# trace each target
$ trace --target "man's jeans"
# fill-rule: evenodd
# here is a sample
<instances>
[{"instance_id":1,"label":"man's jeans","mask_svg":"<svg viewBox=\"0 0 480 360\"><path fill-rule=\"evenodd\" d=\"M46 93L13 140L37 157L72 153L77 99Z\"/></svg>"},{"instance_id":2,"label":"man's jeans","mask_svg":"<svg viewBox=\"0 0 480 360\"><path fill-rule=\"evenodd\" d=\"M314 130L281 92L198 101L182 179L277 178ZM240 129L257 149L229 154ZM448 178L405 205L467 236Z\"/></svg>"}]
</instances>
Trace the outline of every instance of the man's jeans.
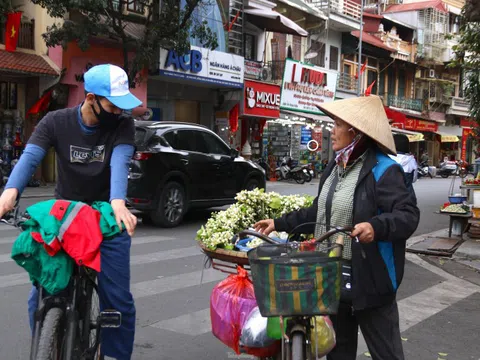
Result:
<instances>
[{"instance_id":1,"label":"man's jeans","mask_svg":"<svg viewBox=\"0 0 480 360\"><path fill-rule=\"evenodd\" d=\"M122 313L122 323L120 328L103 328L101 335L101 351L103 355L114 358L118 360L130 360L133 349L135 330L136 311L133 298L130 289L130 256L131 238L125 230L124 232L112 239L103 241L101 245L101 271L98 275L98 285L100 308L101 312L105 309L114 309ZM38 306L38 292L36 288L32 286L28 301L28 308L30 320L30 326L33 333L34 323L34 313Z\"/></svg>"}]
</instances>

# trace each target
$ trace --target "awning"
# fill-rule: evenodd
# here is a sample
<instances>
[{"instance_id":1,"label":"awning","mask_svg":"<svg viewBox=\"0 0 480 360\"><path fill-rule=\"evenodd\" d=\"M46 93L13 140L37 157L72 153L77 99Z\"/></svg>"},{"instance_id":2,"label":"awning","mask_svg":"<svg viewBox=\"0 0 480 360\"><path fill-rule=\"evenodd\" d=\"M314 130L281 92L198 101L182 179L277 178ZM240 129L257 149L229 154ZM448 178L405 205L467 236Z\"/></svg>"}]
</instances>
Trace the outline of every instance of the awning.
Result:
<instances>
[{"instance_id":1,"label":"awning","mask_svg":"<svg viewBox=\"0 0 480 360\"><path fill-rule=\"evenodd\" d=\"M284 16L279 13L272 10L262 9L245 9L244 12L248 14L247 21L251 23L261 29L267 31L288 34L298 35L306 37L308 36L308 32L299 26L294 22L288 18Z\"/></svg>"},{"instance_id":2,"label":"awning","mask_svg":"<svg viewBox=\"0 0 480 360\"><path fill-rule=\"evenodd\" d=\"M290 115L297 116L301 118L306 118L311 119L316 121L320 121L328 123L334 123L333 119L327 116L308 113L298 112L287 110L285 110L281 109L281 113L289 114Z\"/></svg>"},{"instance_id":3,"label":"awning","mask_svg":"<svg viewBox=\"0 0 480 360\"><path fill-rule=\"evenodd\" d=\"M7 72L13 72L19 74L38 76L44 75L45 76L57 76L61 73L53 68L42 56L38 55L25 53L17 51L15 52L8 52L0 49L0 72L4 71Z\"/></svg>"},{"instance_id":4,"label":"awning","mask_svg":"<svg viewBox=\"0 0 480 360\"><path fill-rule=\"evenodd\" d=\"M388 47L382 40L375 36L363 31L362 34L362 41L363 43L367 43L378 48L389 51L390 52L396 52L396 49ZM359 39L360 35L360 31L351 31L351 35Z\"/></svg>"},{"instance_id":5,"label":"awning","mask_svg":"<svg viewBox=\"0 0 480 360\"><path fill-rule=\"evenodd\" d=\"M391 129L393 134L394 133L406 135L409 140L409 142L415 142L424 141L424 134L416 132L400 129L393 127Z\"/></svg>"},{"instance_id":6,"label":"awning","mask_svg":"<svg viewBox=\"0 0 480 360\"><path fill-rule=\"evenodd\" d=\"M290 6L298 9L304 12L315 16L320 18L324 20L328 20L328 16L327 16L320 10L308 5L302 0L278 0L281 2Z\"/></svg>"},{"instance_id":7,"label":"awning","mask_svg":"<svg viewBox=\"0 0 480 360\"><path fill-rule=\"evenodd\" d=\"M436 134L440 135L441 137L441 141L442 143L453 142L459 142L460 140L457 136L453 135L446 134L437 132Z\"/></svg>"}]
</instances>

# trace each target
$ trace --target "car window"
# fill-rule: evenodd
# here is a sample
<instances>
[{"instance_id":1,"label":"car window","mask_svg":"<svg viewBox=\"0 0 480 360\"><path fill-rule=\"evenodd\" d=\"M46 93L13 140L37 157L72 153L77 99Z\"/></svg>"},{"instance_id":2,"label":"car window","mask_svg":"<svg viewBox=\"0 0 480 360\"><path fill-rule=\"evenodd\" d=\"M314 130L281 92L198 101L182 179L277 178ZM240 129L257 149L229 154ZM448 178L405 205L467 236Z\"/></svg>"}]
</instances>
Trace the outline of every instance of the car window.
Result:
<instances>
[{"instance_id":1,"label":"car window","mask_svg":"<svg viewBox=\"0 0 480 360\"><path fill-rule=\"evenodd\" d=\"M177 140L176 131L171 131L164 134L163 135L164 138L168 143L171 147L178 150L178 146L176 140Z\"/></svg>"},{"instance_id":2,"label":"car window","mask_svg":"<svg viewBox=\"0 0 480 360\"><path fill-rule=\"evenodd\" d=\"M215 136L211 134L204 131L200 131L201 135L206 145L208 153L222 155L230 155L230 151L228 147L219 139Z\"/></svg>"},{"instance_id":3,"label":"car window","mask_svg":"<svg viewBox=\"0 0 480 360\"><path fill-rule=\"evenodd\" d=\"M134 141L136 146L139 146L144 145L146 134L147 133L145 129L137 127L136 126L135 133L135 137Z\"/></svg>"},{"instance_id":4,"label":"car window","mask_svg":"<svg viewBox=\"0 0 480 360\"><path fill-rule=\"evenodd\" d=\"M168 146L169 144L162 138L161 134L162 132L161 131L157 131L150 139L148 142L148 146L154 148L164 146Z\"/></svg>"},{"instance_id":5,"label":"car window","mask_svg":"<svg viewBox=\"0 0 480 360\"><path fill-rule=\"evenodd\" d=\"M208 153L208 149L206 144L203 138L198 135L198 131L190 130L174 130L163 135L166 140L170 145L174 149L186 151L191 151L204 153Z\"/></svg>"}]
</instances>

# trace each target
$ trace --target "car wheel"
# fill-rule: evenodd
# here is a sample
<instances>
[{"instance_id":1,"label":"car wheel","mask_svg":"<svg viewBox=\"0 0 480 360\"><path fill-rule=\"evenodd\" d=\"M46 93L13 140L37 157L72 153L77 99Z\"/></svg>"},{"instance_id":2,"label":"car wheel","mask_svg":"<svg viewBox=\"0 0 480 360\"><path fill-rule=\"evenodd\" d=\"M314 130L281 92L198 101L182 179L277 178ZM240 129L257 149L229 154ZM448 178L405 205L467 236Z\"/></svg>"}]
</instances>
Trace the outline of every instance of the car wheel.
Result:
<instances>
[{"instance_id":1,"label":"car wheel","mask_svg":"<svg viewBox=\"0 0 480 360\"><path fill-rule=\"evenodd\" d=\"M247 182L244 188L246 190L251 191L255 189L256 188L260 189L261 188L259 179L254 178L250 178Z\"/></svg>"},{"instance_id":2,"label":"car wheel","mask_svg":"<svg viewBox=\"0 0 480 360\"><path fill-rule=\"evenodd\" d=\"M180 184L176 182L169 182L162 190L158 204L157 209L151 212L150 216L153 223L158 226L167 227L177 227L181 222L186 212L187 205L184 187Z\"/></svg>"}]
</instances>

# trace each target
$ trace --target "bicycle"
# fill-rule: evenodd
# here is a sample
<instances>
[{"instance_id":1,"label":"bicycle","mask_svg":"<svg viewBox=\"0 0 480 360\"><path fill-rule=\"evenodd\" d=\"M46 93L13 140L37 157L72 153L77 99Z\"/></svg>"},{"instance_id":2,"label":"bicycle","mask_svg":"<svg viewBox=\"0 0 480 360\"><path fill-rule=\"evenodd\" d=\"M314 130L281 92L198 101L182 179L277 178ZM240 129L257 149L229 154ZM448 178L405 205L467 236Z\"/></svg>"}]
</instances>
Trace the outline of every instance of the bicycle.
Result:
<instances>
[{"instance_id":1,"label":"bicycle","mask_svg":"<svg viewBox=\"0 0 480 360\"><path fill-rule=\"evenodd\" d=\"M55 295L47 294L41 286L37 285L38 291L38 306L35 312L33 333L31 343L30 360L94 360L100 358L100 329L108 327L118 328L121 323L121 313L113 309L98 311L100 307L95 308L98 298L98 291L95 271L89 268L80 265L75 267L67 288ZM28 219L28 215L19 212L18 200L14 210L4 215L0 221L8 225L24 230L22 226Z\"/></svg>"},{"instance_id":2,"label":"bicycle","mask_svg":"<svg viewBox=\"0 0 480 360\"><path fill-rule=\"evenodd\" d=\"M312 242L304 244L307 250L302 250L302 242L290 242L282 243L263 234L250 230L241 231L236 237L243 238L247 235L257 237L268 243L248 251L248 256L255 293L260 312L263 317L284 317L288 318L286 329L283 328L283 320L280 321L282 330L281 355L281 360L309 360L316 359L316 353L311 349L313 327L312 322L315 316L336 314L340 298L340 283L342 279L347 289L351 288L350 279L350 274L342 271L342 262L341 257L319 256L319 252L311 248L313 244L315 249L321 242L338 233L343 233L350 237L352 241L359 242L358 238L350 236L353 227L335 227ZM329 289L321 289L326 293L330 290L330 305L323 308L319 307L315 309L311 308L310 312L303 309L292 309L290 304L284 306L278 305L274 309L265 298L281 292L299 293L321 285L311 279L299 277L295 280L282 279L275 277L275 271L282 272L281 278L285 276L284 268L302 266L302 264L317 266L323 266L331 276L330 282L337 285ZM343 245L336 244L324 247L321 251L327 253L336 248L343 249ZM269 281L265 281L265 271L268 271ZM277 270L276 266L284 266ZM295 232L291 231L289 238Z\"/></svg>"}]
</instances>

